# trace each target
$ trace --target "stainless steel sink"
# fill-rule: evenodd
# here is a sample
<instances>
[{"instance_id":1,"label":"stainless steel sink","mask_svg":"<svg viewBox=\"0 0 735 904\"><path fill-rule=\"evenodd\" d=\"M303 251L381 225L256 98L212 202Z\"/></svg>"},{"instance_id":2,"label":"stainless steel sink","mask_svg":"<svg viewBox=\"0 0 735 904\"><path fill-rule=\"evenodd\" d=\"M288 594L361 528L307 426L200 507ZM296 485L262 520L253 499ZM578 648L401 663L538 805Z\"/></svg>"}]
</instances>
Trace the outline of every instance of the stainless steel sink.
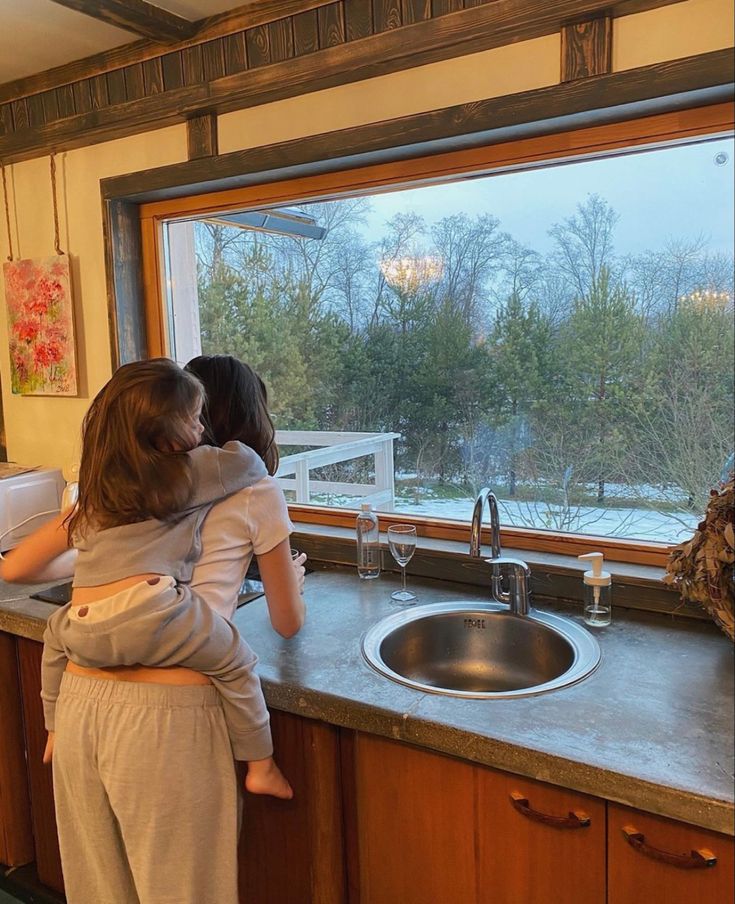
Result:
<instances>
[{"instance_id":1,"label":"stainless steel sink","mask_svg":"<svg viewBox=\"0 0 735 904\"><path fill-rule=\"evenodd\" d=\"M600 648L594 637L582 627L564 617L532 610L528 616L512 615L504 604L460 601L426 605L389 615L368 630L362 641L363 655L372 667L392 680L426 692L473 698L503 698L535 695L573 684L593 672L600 660Z\"/></svg>"}]
</instances>

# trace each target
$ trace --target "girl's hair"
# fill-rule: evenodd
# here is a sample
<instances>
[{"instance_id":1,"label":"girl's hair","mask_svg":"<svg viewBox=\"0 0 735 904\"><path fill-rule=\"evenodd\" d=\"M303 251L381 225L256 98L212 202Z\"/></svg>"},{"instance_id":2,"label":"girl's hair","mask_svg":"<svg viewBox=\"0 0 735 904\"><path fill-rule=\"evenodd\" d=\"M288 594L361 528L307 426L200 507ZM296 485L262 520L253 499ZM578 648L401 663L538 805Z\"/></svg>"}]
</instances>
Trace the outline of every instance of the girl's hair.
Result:
<instances>
[{"instance_id":1,"label":"girl's hair","mask_svg":"<svg viewBox=\"0 0 735 904\"><path fill-rule=\"evenodd\" d=\"M152 518L167 520L185 508L193 490L190 463L186 452L192 445L191 419L204 400L204 391L197 378L166 357L126 364L119 368L94 399L84 418L82 430L82 451L79 474L79 501L68 521L68 535L83 534L86 528L102 529Z\"/></svg>"},{"instance_id":2,"label":"girl's hair","mask_svg":"<svg viewBox=\"0 0 735 904\"><path fill-rule=\"evenodd\" d=\"M253 449L263 460L270 475L274 475L278 467L279 454L275 439L275 431L267 406L267 392L264 382L250 366L230 355L198 356L187 363L186 369L195 375L205 387L206 400L202 418L205 427L204 442L219 446L230 440L238 440Z\"/></svg>"}]
</instances>

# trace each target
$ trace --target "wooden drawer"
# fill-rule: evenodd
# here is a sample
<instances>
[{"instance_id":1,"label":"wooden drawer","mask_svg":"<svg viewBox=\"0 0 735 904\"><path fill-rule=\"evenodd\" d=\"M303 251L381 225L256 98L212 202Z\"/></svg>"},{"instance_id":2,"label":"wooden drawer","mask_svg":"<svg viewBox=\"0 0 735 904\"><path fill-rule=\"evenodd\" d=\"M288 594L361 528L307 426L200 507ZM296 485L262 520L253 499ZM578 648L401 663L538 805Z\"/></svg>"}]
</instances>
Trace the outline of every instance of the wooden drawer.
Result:
<instances>
[{"instance_id":1,"label":"wooden drawer","mask_svg":"<svg viewBox=\"0 0 735 904\"><path fill-rule=\"evenodd\" d=\"M478 902L509 904L605 904L605 801L548 784L477 766L478 874Z\"/></svg>"},{"instance_id":2,"label":"wooden drawer","mask_svg":"<svg viewBox=\"0 0 735 904\"><path fill-rule=\"evenodd\" d=\"M643 901L664 901L668 904L733 904L733 838L612 803L608 807L608 827L609 847L608 862L609 884L609 904L639 904ZM717 861L711 866L703 865L710 852Z\"/></svg>"}]
</instances>

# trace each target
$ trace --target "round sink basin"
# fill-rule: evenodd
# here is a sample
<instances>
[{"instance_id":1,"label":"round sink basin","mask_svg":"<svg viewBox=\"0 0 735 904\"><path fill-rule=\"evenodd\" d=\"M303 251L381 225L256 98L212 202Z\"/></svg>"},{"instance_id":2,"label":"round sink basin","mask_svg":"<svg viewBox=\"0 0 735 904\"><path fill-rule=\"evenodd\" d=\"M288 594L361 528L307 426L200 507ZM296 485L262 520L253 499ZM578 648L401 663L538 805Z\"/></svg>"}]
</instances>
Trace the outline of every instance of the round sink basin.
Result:
<instances>
[{"instance_id":1,"label":"round sink basin","mask_svg":"<svg viewBox=\"0 0 735 904\"><path fill-rule=\"evenodd\" d=\"M599 664L601 654L597 641L582 627L563 617L534 610L524 617L510 614L507 606L496 603L448 602L421 606L389 615L368 630L362 641L363 655L372 667L390 679L426 692L473 698L502 698L535 695L573 684L590 674Z\"/></svg>"}]
</instances>

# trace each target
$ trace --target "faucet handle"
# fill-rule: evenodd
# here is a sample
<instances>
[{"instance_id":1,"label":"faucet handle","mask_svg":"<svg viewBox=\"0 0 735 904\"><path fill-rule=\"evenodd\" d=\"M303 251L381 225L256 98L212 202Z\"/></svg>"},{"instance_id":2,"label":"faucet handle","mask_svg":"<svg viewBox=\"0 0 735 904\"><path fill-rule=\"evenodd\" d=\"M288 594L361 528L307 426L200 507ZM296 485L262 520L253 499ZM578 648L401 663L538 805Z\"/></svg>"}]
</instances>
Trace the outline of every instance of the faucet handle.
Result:
<instances>
[{"instance_id":1,"label":"faucet handle","mask_svg":"<svg viewBox=\"0 0 735 904\"><path fill-rule=\"evenodd\" d=\"M525 561L513 557L503 556L491 557L484 560L487 564L500 567L505 566L510 566L515 571L519 571L527 577L530 577L530 569L528 565Z\"/></svg>"},{"instance_id":2,"label":"faucet handle","mask_svg":"<svg viewBox=\"0 0 735 904\"><path fill-rule=\"evenodd\" d=\"M528 565L525 561L512 557L501 556L485 559L486 563L493 566L493 591L495 598L502 602L508 602L512 613L523 616L528 615L530 608L530 584L531 572ZM498 573L503 566L510 566L510 591L506 594L500 588L501 577Z\"/></svg>"}]
</instances>

